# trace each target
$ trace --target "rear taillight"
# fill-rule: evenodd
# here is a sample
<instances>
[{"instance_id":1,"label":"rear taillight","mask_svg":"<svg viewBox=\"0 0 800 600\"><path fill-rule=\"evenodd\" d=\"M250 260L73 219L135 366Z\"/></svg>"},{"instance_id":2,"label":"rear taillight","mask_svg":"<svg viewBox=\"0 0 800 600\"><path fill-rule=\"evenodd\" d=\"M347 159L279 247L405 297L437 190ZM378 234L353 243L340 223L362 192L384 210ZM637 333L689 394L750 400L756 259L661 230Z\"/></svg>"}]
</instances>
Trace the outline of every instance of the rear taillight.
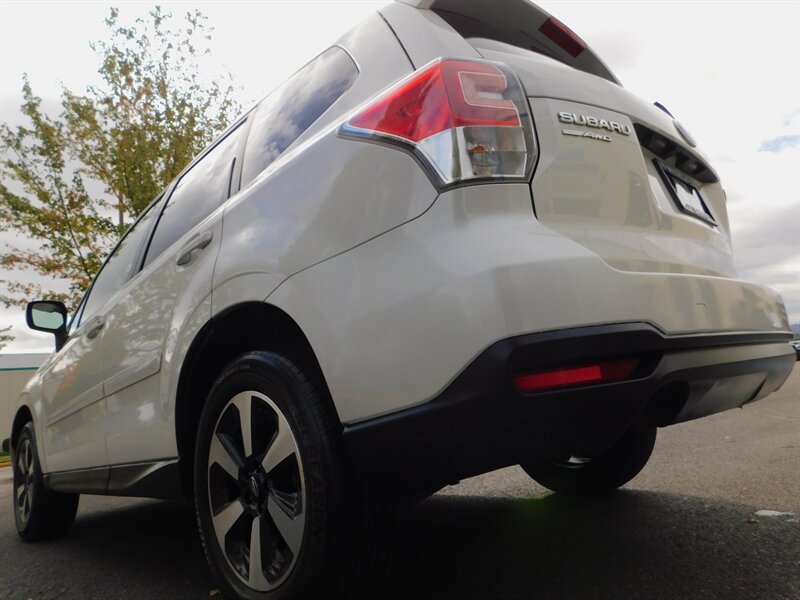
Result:
<instances>
[{"instance_id":1,"label":"rear taillight","mask_svg":"<svg viewBox=\"0 0 800 600\"><path fill-rule=\"evenodd\" d=\"M480 61L437 59L394 86L363 107L341 127L340 133L347 137L365 138L402 147L414 153L431 172L441 188L464 182L499 179L527 180L536 159L535 141L527 100L519 80L505 65Z\"/></svg>"}]
</instances>

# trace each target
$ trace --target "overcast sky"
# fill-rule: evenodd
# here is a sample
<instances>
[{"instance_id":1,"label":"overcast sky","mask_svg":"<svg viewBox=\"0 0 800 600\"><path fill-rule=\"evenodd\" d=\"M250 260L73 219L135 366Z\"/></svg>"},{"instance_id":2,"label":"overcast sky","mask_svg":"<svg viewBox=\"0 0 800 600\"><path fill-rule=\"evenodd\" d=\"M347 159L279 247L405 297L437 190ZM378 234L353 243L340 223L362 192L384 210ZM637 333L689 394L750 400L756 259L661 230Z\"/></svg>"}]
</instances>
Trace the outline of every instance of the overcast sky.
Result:
<instances>
[{"instance_id":1,"label":"overcast sky","mask_svg":"<svg viewBox=\"0 0 800 600\"><path fill-rule=\"evenodd\" d=\"M800 323L800 6L800 2L542 2L538 3L568 25L595 49L626 87L649 101L661 101L690 130L719 173L728 195L728 209L733 231L736 263L741 277L772 286L784 296L792 323ZM268 2L160 2L161 6L177 14L197 8L207 15L214 27L213 62L234 74L244 106L258 99L385 2L272 0ZM43 98L46 106L57 106L62 84L77 93L98 80L96 58L88 42L106 37L105 19L110 6L119 6L123 22L145 14L155 2L0 2L0 120L17 123L22 73L28 73L35 92ZM16 339L3 352L50 351L53 337L27 331L21 311L1 309L1 326L12 325Z\"/></svg>"}]
</instances>

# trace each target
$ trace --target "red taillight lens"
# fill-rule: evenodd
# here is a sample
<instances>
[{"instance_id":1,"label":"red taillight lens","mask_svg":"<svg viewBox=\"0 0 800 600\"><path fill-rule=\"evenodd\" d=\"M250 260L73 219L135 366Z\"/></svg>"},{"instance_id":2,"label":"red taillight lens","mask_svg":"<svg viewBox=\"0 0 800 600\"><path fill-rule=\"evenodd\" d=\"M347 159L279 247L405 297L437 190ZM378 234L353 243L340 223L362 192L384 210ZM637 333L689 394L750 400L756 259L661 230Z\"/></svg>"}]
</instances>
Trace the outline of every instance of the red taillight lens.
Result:
<instances>
[{"instance_id":1,"label":"red taillight lens","mask_svg":"<svg viewBox=\"0 0 800 600\"><path fill-rule=\"evenodd\" d=\"M504 178L527 178L535 158L533 130L524 93L518 79L504 66L489 62L439 59L416 72L390 89L349 119L340 130L344 136L364 137L404 146L412 150L429 165L443 187L465 180Z\"/></svg>"},{"instance_id":2,"label":"red taillight lens","mask_svg":"<svg viewBox=\"0 0 800 600\"><path fill-rule=\"evenodd\" d=\"M475 126L516 127L521 126L520 116L513 101L502 96L509 90L508 80L499 68L490 64L463 62L445 62L440 65L450 88L460 87L460 93L453 94L451 99L453 112L456 117L456 124L460 126L470 125Z\"/></svg>"},{"instance_id":3,"label":"red taillight lens","mask_svg":"<svg viewBox=\"0 0 800 600\"><path fill-rule=\"evenodd\" d=\"M527 393L548 389L565 387L585 384L624 380L631 377L638 363L638 359L626 359L581 366L522 375L515 377L515 382L519 391Z\"/></svg>"},{"instance_id":4,"label":"red taillight lens","mask_svg":"<svg viewBox=\"0 0 800 600\"><path fill-rule=\"evenodd\" d=\"M416 142L454 126L452 116L448 108L448 102L445 90L441 84L440 71L430 68L419 73L418 76L406 82L352 118L348 123L349 127L380 134L395 136L412 142Z\"/></svg>"}]
</instances>

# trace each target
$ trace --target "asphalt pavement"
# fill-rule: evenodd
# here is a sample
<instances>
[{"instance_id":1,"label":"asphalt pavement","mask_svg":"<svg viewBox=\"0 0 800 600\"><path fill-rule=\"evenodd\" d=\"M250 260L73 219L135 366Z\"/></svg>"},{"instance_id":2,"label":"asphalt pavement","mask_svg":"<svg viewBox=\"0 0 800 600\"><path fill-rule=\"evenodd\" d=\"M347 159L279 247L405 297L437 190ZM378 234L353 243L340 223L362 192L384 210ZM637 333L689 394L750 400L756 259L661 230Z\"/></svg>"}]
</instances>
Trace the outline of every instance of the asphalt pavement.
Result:
<instances>
[{"instance_id":1,"label":"asphalt pavement","mask_svg":"<svg viewBox=\"0 0 800 600\"><path fill-rule=\"evenodd\" d=\"M778 393L749 407L661 430L653 457L643 472L620 492L592 502L568 502L549 494L514 466L447 488L408 512L398 530L394 555L382 598L519 599L800 599L800 367L795 369L790 379ZM71 534L61 539L37 544L23 544L16 536L11 508L10 468L0 469L0 598L13 600L76 599L201 599L219 596L207 570L189 503L84 496Z\"/></svg>"}]
</instances>

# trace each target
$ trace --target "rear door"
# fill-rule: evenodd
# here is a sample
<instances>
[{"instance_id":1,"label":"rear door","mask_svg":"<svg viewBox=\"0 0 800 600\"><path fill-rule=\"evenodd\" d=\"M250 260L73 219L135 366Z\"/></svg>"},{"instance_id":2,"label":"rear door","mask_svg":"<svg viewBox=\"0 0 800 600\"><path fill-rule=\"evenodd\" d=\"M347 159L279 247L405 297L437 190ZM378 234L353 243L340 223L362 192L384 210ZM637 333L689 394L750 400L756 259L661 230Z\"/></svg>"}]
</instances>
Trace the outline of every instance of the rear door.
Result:
<instances>
[{"instance_id":1,"label":"rear door","mask_svg":"<svg viewBox=\"0 0 800 600\"><path fill-rule=\"evenodd\" d=\"M106 315L107 340L104 350L105 391L108 414L106 440L110 465L155 461L176 456L175 427L169 392L171 370L168 366L179 337L189 323L206 323L211 315L211 281L222 233L222 211L218 210L229 196L243 129L244 120L212 146L180 177L164 206L146 252L143 268L131 281L124 294Z\"/></svg>"}]
</instances>

